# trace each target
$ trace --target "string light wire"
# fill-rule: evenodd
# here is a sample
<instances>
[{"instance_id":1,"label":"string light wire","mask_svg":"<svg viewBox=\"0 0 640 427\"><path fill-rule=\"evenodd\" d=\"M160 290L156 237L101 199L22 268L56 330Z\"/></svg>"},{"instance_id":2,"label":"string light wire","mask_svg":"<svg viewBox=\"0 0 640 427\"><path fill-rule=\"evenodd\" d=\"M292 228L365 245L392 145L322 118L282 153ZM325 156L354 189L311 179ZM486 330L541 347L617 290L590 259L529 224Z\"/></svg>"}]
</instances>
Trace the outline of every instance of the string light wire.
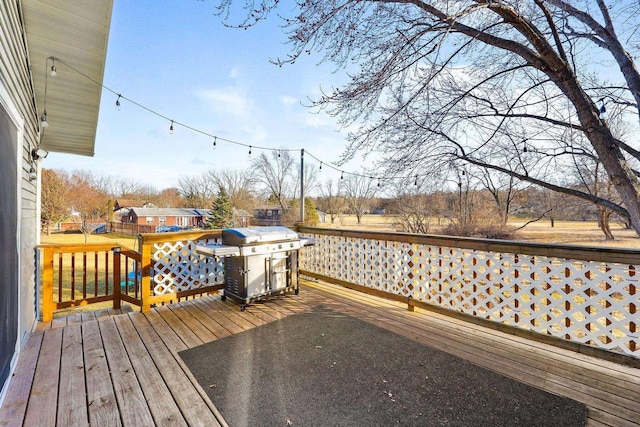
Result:
<instances>
[{"instance_id":1,"label":"string light wire","mask_svg":"<svg viewBox=\"0 0 640 427\"><path fill-rule=\"evenodd\" d=\"M252 149L257 149L265 151L278 152L278 156L282 151L291 152L297 152L302 150L298 148L276 148L264 146L258 146L225 138L215 135L174 119L171 119L167 116L122 94L98 81L72 66L60 58L51 56L48 59L59 62L78 74L116 96L116 106L120 108L121 100L126 101L151 114L170 122L170 131L173 131L174 125L179 126L196 133L213 139L213 150L217 145L217 140L234 145L248 148L250 158L252 153ZM377 187L380 187L383 181L396 180L410 180L412 175L387 177L383 176L373 176L353 172L345 171L331 164L321 160L305 149L305 154L317 161L320 165L320 170L325 166L341 174L340 179L344 179L345 174L351 176L362 178L369 178L373 180L378 179ZM417 181L418 175L415 175L417 186Z\"/></svg>"}]
</instances>

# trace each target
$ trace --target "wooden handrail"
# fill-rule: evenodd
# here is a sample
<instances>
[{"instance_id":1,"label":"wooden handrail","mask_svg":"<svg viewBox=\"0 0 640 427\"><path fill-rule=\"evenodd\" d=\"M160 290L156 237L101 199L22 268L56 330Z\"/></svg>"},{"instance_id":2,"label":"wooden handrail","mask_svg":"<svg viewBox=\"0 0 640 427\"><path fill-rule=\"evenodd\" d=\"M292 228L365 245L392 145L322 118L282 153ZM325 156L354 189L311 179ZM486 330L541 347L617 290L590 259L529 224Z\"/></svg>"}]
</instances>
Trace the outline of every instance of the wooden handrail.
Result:
<instances>
[{"instance_id":1,"label":"wooden handrail","mask_svg":"<svg viewBox=\"0 0 640 427\"><path fill-rule=\"evenodd\" d=\"M562 258L569 259L591 261L597 261L627 264L637 264L640 260L640 250L636 249L585 246L564 244L554 244L486 239L450 236L410 234L404 233L365 231L360 231L304 226L298 226L297 231L301 233L311 233L336 236L419 244L486 251Z\"/></svg>"}]
</instances>

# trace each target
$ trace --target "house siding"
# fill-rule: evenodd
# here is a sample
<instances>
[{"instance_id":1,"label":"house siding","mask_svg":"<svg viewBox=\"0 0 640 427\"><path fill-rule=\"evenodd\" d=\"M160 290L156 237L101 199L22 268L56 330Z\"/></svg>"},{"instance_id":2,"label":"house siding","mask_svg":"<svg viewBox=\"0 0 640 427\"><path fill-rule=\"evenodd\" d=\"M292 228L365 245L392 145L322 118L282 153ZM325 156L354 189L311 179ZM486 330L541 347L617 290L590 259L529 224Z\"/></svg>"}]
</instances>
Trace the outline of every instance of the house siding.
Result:
<instances>
[{"instance_id":1,"label":"house siding","mask_svg":"<svg viewBox=\"0 0 640 427\"><path fill-rule=\"evenodd\" d=\"M37 146L38 136L38 117L34 99L22 20L20 0L5 0L0 5L0 106L7 110L10 117L18 122L18 153L20 153L17 164L0 157L0 168L12 167L19 183L17 187L17 197L5 194L0 196L2 203L10 209L15 209L17 213L16 248L4 247L3 251L15 251L18 255L18 271L15 275L18 279L14 290L17 294L18 308L16 351L12 359L12 366L30 331L32 331L37 319L36 303L35 264L35 250L39 237L38 186L39 180L33 181L29 179L31 165L30 160L30 151ZM0 378L0 383L2 387L1 402L6 388L7 378ZM2 317L8 314L0 312L0 320L3 324L9 320Z\"/></svg>"}]
</instances>

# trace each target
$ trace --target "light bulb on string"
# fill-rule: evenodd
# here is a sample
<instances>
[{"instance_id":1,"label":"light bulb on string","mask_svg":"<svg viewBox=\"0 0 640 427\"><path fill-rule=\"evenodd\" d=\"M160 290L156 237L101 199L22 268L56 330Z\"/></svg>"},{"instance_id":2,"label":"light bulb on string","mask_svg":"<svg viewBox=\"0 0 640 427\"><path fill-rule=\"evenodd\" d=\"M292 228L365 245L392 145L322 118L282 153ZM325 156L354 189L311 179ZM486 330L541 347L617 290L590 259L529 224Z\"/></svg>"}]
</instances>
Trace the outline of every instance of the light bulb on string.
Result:
<instances>
[{"instance_id":1,"label":"light bulb on string","mask_svg":"<svg viewBox=\"0 0 640 427\"><path fill-rule=\"evenodd\" d=\"M120 111L120 107L121 105L120 101L121 95L119 94L118 93L118 97L115 103L116 106L118 111Z\"/></svg>"},{"instance_id":2,"label":"light bulb on string","mask_svg":"<svg viewBox=\"0 0 640 427\"><path fill-rule=\"evenodd\" d=\"M217 149L216 148L217 142L217 137L214 136L213 146L213 150Z\"/></svg>"},{"instance_id":3,"label":"light bulb on string","mask_svg":"<svg viewBox=\"0 0 640 427\"><path fill-rule=\"evenodd\" d=\"M281 157L281 153L280 150L277 150L277 157L280 158Z\"/></svg>"},{"instance_id":4,"label":"light bulb on string","mask_svg":"<svg viewBox=\"0 0 640 427\"><path fill-rule=\"evenodd\" d=\"M248 155L250 159L252 155L252 147L253 146L249 145L249 150Z\"/></svg>"},{"instance_id":5,"label":"light bulb on string","mask_svg":"<svg viewBox=\"0 0 640 427\"><path fill-rule=\"evenodd\" d=\"M49 127L49 125L47 119L47 113L45 109L41 117L41 126L44 128Z\"/></svg>"},{"instance_id":6,"label":"light bulb on string","mask_svg":"<svg viewBox=\"0 0 640 427\"><path fill-rule=\"evenodd\" d=\"M602 105L599 110L599 118L602 119L606 119L607 117L607 111L605 106L604 99L602 99Z\"/></svg>"},{"instance_id":7,"label":"light bulb on string","mask_svg":"<svg viewBox=\"0 0 640 427\"><path fill-rule=\"evenodd\" d=\"M57 75L57 70L55 64L55 58L52 58L53 63L50 70L50 76L52 77L56 77Z\"/></svg>"},{"instance_id":8,"label":"light bulb on string","mask_svg":"<svg viewBox=\"0 0 640 427\"><path fill-rule=\"evenodd\" d=\"M171 124L169 130L170 134L173 135L174 131L174 127L173 125L174 121L172 119Z\"/></svg>"},{"instance_id":9,"label":"light bulb on string","mask_svg":"<svg viewBox=\"0 0 640 427\"><path fill-rule=\"evenodd\" d=\"M418 175L415 176L414 186L417 186L418 184Z\"/></svg>"},{"instance_id":10,"label":"light bulb on string","mask_svg":"<svg viewBox=\"0 0 640 427\"><path fill-rule=\"evenodd\" d=\"M378 180L377 187L380 187L381 185L381 181L379 177Z\"/></svg>"},{"instance_id":11,"label":"light bulb on string","mask_svg":"<svg viewBox=\"0 0 640 427\"><path fill-rule=\"evenodd\" d=\"M321 172L323 163L321 160L320 164L319 169Z\"/></svg>"},{"instance_id":12,"label":"light bulb on string","mask_svg":"<svg viewBox=\"0 0 640 427\"><path fill-rule=\"evenodd\" d=\"M341 177L340 178L341 180L344 179L344 171L341 171Z\"/></svg>"}]
</instances>

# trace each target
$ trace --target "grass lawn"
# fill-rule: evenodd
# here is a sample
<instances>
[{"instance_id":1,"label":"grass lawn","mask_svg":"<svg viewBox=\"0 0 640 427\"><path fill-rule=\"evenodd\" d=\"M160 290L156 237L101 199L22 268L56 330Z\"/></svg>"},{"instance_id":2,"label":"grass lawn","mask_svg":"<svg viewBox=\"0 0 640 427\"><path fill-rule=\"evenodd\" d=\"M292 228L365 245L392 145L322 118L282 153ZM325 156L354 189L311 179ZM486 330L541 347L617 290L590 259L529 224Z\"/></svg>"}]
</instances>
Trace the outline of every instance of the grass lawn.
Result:
<instances>
[{"instance_id":1,"label":"grass lawn","mask_svg":"<svg viewBox=\"0 0 640 427\"><path fill-rule=\"evenodd\" d=\"M542 220L530 224L515 233L513 240L543 243L550 243L580 245L599 247L640 248L640 239L633 230L626 230L620 224L612 223L611 228L615 237L615 241L605 241L596 221L556 221L553 228L548 220ZM393 227L393 218L386 215L364 215L359 225L355 216L351 215L345 215L337 218L334 224L328 223L318 225L329 228L339 228L372 231L395 231ZM526 223L526 219L515 218L509 220L507 227L517 228ZM433 234L439 234L434 226Z\"/></svg>"}]
</instances>

